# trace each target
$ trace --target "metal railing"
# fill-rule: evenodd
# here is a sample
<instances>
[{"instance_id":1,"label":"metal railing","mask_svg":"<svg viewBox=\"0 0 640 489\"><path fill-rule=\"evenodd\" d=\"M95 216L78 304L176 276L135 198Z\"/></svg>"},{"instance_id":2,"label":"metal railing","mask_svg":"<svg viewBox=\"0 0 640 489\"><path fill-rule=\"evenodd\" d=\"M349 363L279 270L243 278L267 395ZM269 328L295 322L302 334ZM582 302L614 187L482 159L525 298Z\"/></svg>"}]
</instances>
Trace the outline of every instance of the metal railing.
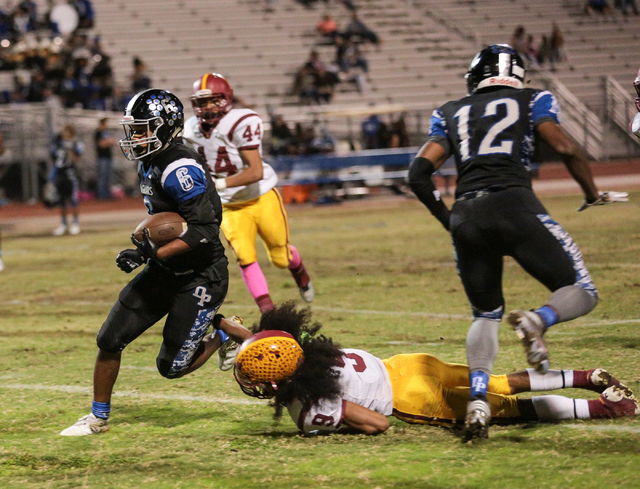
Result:
<instances>
[{"instance_id":1,"label":"metal railing","mask_svg":"<svg viewBox=\"0 0 640 489\"><path fill-rule=\"evenodd\" d=\"M47 179L52 163L50 152L53 138L67 124L73 125L76 131L76 139L83 142L85 148L78 165L79 173L86 189L88 183L95 180L97 160L94 141L94 135L100 118L105 117L109 118L109 128L118 139L123 133L118 123L121 117L120 113L91 111L79 109L66 109L41 103L0 105L0 129L6 148L5 152L0 158L0 181L5 191L24 201L35 202L39 200L42 185ZM135 164L125 159L116 144L113 149L113 161L112 184L119 184L126 188L137 188Z\"/></svg>"},{"instance_id":2,"label":"metal railing","mask_svg":"<svg viewBox=\"0 0 640 489\"><path fill-rule=\"evenodd\" d=\"M547 90L553 93L556 97L562 109L561 116L561 125L565 130L589 155L598 160L604 156L603 147L604 132L602 122L598 116L593 112L559 81L554 77L550 77L541 80Z\"/></svg>"},{"instance_id":3,"label":"metal railing","mask_svg":"<svg viewBox=\"0 0 640 489\"><path fill-rule=\"evenodd\" d=\"M630 132L629 125L635 116L637 109L631 100L628 92L611 75L603 77L603 83L605 94L605 117L617 126L637 144L640 144L640 141Z\"/></svg>"}]
</instances>

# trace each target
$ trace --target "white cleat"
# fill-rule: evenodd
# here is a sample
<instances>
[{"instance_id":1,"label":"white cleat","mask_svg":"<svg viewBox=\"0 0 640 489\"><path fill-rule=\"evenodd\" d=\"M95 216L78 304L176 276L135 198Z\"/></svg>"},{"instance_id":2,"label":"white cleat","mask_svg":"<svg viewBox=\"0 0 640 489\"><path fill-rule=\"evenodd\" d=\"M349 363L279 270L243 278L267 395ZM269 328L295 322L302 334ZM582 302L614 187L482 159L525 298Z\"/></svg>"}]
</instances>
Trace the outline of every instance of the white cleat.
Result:
<instances>
[{"instance_id":1,"label":"white cleat","mask_svg":"<svg viewBox=\"0 0 640 489\"><path fill-rule=\"evenodd\" d=\"M477 398L476 400L470 401L467 408L467 414L465 420L465 426L464 430L463 441L466 442L476 439L488 439L488 433L491 417L491 410L488 402Z\"/></svg>"},{"instance_id":2,"label":"white cleat","mask_svg":"<svg viewBox=\"0 0 640 489\"><path fill-rule=\"evenodd\" d=\"M299 291L302 298L305 302L310 303L313 301L315 293L313 284L310 280L306 287L299 287Z\"/></svg>"},{"instance_id":3,"label":"white cleat","mask_svg":"<svg viewBox=\"0 0 640 489\"><path fill-rule=\"evenodd\" d=\"M241 345L229 338L218 350L218 365L221 371L226 371L231 370L235 364L235 360ZM232 321L242 325L244 321L241 317L235 315L227 318L228 321Z\"/></svg>"},{"instance_id":4,"label":"white cleat","mask_svg":"<svg viewBox=\"0 0 640 489\"><path fill-rule=\"evenodd\" d=\"M548 357L548 351L543 338L545 327L541 317L534 312L530 311L514 310L508 315L507 320L513 328L524 346L528 362L533 368L544 375L549 369L550 364Z\"/></svg>"},{"instance_id":5,"label":"white cleat","mask_svg":"<svg viewBox=\"0 0 640 489\"><path fill-rule=\"evenodd\" d=\"M75 223L74 223L70 226L69 230L69 234L72 235L76 235L80 233L80 229L79 224Z\"/></svg>"},{"instance_id":6,"label":"white cleat","mask_svg":"<svg viewBox=\"0 0 640 489\"><path fill-rule=\"evenodd\" d=\"M221 371L226 371L231 370L234 366L236 357L238 353L239 349L241 345L237 343L231 339L230 339L222 345L218 350L218 365Z\"/></svg>"},{"instance_id":7,"label":"white cleat","mask_svg":"<svg viewBox=\"0 0 640 489\"><path fill-rule=\"evenodd\" d=\"M67 225L63 224L60 224L57 228L53 230L53 235L56 236L61 236L67 233L68 229Z\"/></svg>"},{"instance_id":8,"label":"white cleat","mask_svg":"<svg viewBox=\"0 0 640 489\"><path fill-rule=\"evenodd\" d=\"M60 435L65 436L84 436L109 431L110 427L108 419L106 420L97 417L92 413L82 417L72 426L60 432Z\"/></svg>"},{"instance_id":9,"label":"white cleat","mask_svg":"<svg viewBox=\"0 0 640 489\"><path fill-rule=\"evenodd\" d=\"M3 260L0 257L0 272L2 272L3 271L5 267L4 266Z\"/></svg>"},{"instance_id":10,"label":"white cleat","mask_svg":"<svg viewBox=\"0 0 640 489\"><path fill-rule=\"evenodd\" d=\"M609 412L611 418L616 418L626 416L635 416L640 415L640 403L633 395L630 389L623 384L618 385L620 386L612 386L608 388L601 394L599 399Z\"/></svg>"}]
</instances>

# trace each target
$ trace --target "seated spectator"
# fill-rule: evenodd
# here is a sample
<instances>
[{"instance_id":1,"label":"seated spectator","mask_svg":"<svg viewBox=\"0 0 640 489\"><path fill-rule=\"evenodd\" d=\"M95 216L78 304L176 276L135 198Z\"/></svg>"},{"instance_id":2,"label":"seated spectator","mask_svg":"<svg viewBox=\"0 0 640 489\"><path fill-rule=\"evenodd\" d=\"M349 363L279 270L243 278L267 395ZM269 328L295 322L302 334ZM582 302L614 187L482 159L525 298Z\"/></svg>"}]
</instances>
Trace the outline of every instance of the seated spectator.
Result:
<instances>
[{"instance_id":1,"label":"seated spectator","mask_svg":"<svg viewBox=\"0 0 640 489\"><path fill-rule=\"evenodd\" d=\"M92 4L90 0L73 0L73 6L78 14L78 27L80 28L89 29L94 27L94 23L95 17L94 10Z\"/></svg>"},{"instance_id":2,"label":"seated spectator","mask_svg":"<svg viewBox=\"0 0 640 489\"><path fill-rule=\"evenodd\" d=\"M295 154L295 147L293 143L293 134L289 128L282 115L277 115L272 119L269 143L269 153L273 156Z\"/></svg>"},{"instance_id":3,"label":"seated spectator","mask_svg":"<svg viewBox=\"0 0 640 489\"><path fill-rule=\"evenodd\" d=\"M591 15L595 12L600 13L606 15L610 15L612 12L607 0L587 0L584 7L584 10L587 15Z\"/></svg>"},{"instance_id":4,"label":"seated spectator","mask_svg":"<svg viewBox=\"0 0 640 489\"><path fill-rule=\"evenodd\" d=\"M322 37L322 42L328 44L334 44L336 36L338 35L338 31L337 24L330 14L325 14L320 22L317 24L316 29Z\"/></svg>"},{"instance_id":5,"label":"seated spectator","mask_svg":"<svg viewBox=\"0 0 640 489\"><path fill-rule=\"evenodd\" d=\"M351 22L347 26L345 33L347 37L356 42L368 41L374 44L380 44L379 36L374 31L369 28L359 19L358 15L355 11L351 17Z\"/></svg>"},{"instance_id":6,"label":"seated spectator","mask_svg":"<svg viewBox=\"0 0 640 489\"><path fill-rule=\"evenodd\" d=\"M335 91L335 87L340 80L334 72L329 71L322 67L317 71L315 78L315 86L317 93L317 99L318 103L331 103Z\"/></svg>"},{"instance_id":7,"label":"seated spectator","mask_svg":"<svg viewBox=\"0 0 640 489\"><path fill-rule=\"evenodd\" d=\"M622 12L624 16L630 15L626 8L630 7L634 14L635 15L639 15L638 7L636 0L616 0L614 6Z\"/></svg>"},{"instance_id":8,"label":"seated spectator","mask_svg":"<svg viewBox=\"0 0 640 489\"><path fill-rule=\"evenodd\" d=\"M317 72L320 69L325 67L324 63L320 59L318 51L314 50L310 51L309 59L305 62L304 66Z\"/></svg>"},{"instance_id":9,"label":"seated spectator","mask_svg":"<svg viewBox=\"0 0 640 489\"><path fill-rule=\"evenodd\" d=\"M13 24L12 28L14 35L16 39L21 38L27 33L35 30L35 25L30 16L29 17L29 12L28 7L21 4L18 6L13 15Z\"/></svg>"},{"instance_id":10,"label":"seated spectator","mask_svg":"<svg viewBox=\"0 0 640 489\"><path fill-rule=\"evenodd\" d=\"M368 70L368 62L362 54L357 44L347 41L349 45L341 54L337 61L340 71L339 75L340 80L354 83L360 93L365 93L368 89L368 83L366 77Z\"/></svg>"},{"instance_id":11,"label":"seated spectator","mask_svg":"<svg viewBox=\"0 0 640 489\"><path fill-rule=\"evenodd\" d=\"M314 154L325 153L331 153L335 151L336 143L335 138L330 135L326 127L321 127L319 136L315 136L311 141L309 147L310 153Z\"/></svg>"},{"instance_id":12,"label":"seated spectator","mask_svg":"<svg viewBox=\"0 0 640 489\"><path fill-rule=\"evenodd\" d=\"M527 38L525 51L526 53L526 57L531 67L536 68L538 67L537 56L538 58L538 46L534 39L534 35L528 35Z\"/></svg>"},{"instance_id":13,"label":"seated spectator","mask_svg":"<svg viewBox=\"0 0 640 489\"><path fill-rule=\"evenodd\" d=\"M305 105L318 102L318 94L315 82L317 71L306 64L296 72L293 89L294 94L300 97L300 103L305 104Z\"/></svg>"}]
</instances>

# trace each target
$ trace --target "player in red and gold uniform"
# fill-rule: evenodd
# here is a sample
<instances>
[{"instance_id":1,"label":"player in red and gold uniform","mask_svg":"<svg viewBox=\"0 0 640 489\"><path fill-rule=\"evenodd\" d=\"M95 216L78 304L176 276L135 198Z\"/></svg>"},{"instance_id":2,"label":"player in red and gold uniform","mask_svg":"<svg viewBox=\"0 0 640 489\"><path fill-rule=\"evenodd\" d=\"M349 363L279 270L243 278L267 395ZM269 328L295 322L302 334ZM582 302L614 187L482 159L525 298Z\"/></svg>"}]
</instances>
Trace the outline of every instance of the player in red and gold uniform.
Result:
<instances>
[{"instance_id":1,"label":"player in red and gold uniform","mask_svg":"<svg viewBox=\"0 0 640 489\"><path fill-rule=\"evenodd\" d=\"M398 355L382 360L363 350L343 349L324 336L314 337L321 327L318 323L311 325L309 310L297 311L293 303L287 303L263 315L256 333L244 342L236 358L234 374L244 393L255 397L275 398L277 416L285 407L299 428L304 434L333 433L343 427L366 434L380 434L390 426L387 417L392 415L406 422L444 426L453 426L465 419L470 388L468 366L446 363L431 355L421 353ZM532 369L505 375L490 375L487 395L493 422L501 424L533 421L548 422L566 419L593 419L640 415L640 404L633 396L630 390L602 369L582 370L550 370L544 375ZM588 400L552 395L536 396L530 399L519 398L516 393L554 390L566 388L580 388L600 393L599 398Z\"/></svg>"},{"instance_id":2,"label":"player in red and gold uniform","mask_svg":"<svg viewBox=\"0 0 640 489\"><path fill-rule=\"evenodd\" d=\"M276 188L277 176L274 170L262 160L262 137L263 127L261 117L251 109L232 109L233 91L226 79L219 74L207 73L195 82L191 99L195 115L186 121L184 135L186 142L196 148L206 158L223 205L222 230L238 260L244 282L260 309L262 313L273 308L266 280L257 261L256 246L256 235L260 236L266 248L270 260L276 267L289 269L304 300L311 303L315 291L296 248L289 243L289 228L288 219L281 196Z\"/></svg>"},{"instance_id":3,"label":"player in red and gold uniform","mask_svg":"<svg viewBox=\"0 0 640 489\"><path fill-rule=\"evenodd\" d=\"M638 95L638 96L635 100L635 105L638 110L638 114L636 114L631 124L631 130L639 140L640 138L640 69L637 76L634 81L634 87Z\"/></svg>"}]
</instances>

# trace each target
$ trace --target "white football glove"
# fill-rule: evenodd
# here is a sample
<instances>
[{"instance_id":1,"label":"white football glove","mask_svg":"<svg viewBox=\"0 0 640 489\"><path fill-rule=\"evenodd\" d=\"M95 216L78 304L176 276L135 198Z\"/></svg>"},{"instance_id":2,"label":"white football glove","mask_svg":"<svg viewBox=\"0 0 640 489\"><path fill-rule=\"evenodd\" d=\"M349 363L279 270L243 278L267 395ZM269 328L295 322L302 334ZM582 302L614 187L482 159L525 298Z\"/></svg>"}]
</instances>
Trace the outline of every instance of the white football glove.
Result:
<instances>
[{"instance_id":1,"label":"white football glove","mask_svg":"<svg viewBox=\"0 0 640 489\"><path fill-rule=\"evenodd\" d=\"M624 192L606 191L604 192L600 191L598 199L591 203L587 203L586 200L583 203L576 211L580 212L584 210L591 206L604 205L616 202L628 202L628 192Z\"/></svg>"}]
</instances>

